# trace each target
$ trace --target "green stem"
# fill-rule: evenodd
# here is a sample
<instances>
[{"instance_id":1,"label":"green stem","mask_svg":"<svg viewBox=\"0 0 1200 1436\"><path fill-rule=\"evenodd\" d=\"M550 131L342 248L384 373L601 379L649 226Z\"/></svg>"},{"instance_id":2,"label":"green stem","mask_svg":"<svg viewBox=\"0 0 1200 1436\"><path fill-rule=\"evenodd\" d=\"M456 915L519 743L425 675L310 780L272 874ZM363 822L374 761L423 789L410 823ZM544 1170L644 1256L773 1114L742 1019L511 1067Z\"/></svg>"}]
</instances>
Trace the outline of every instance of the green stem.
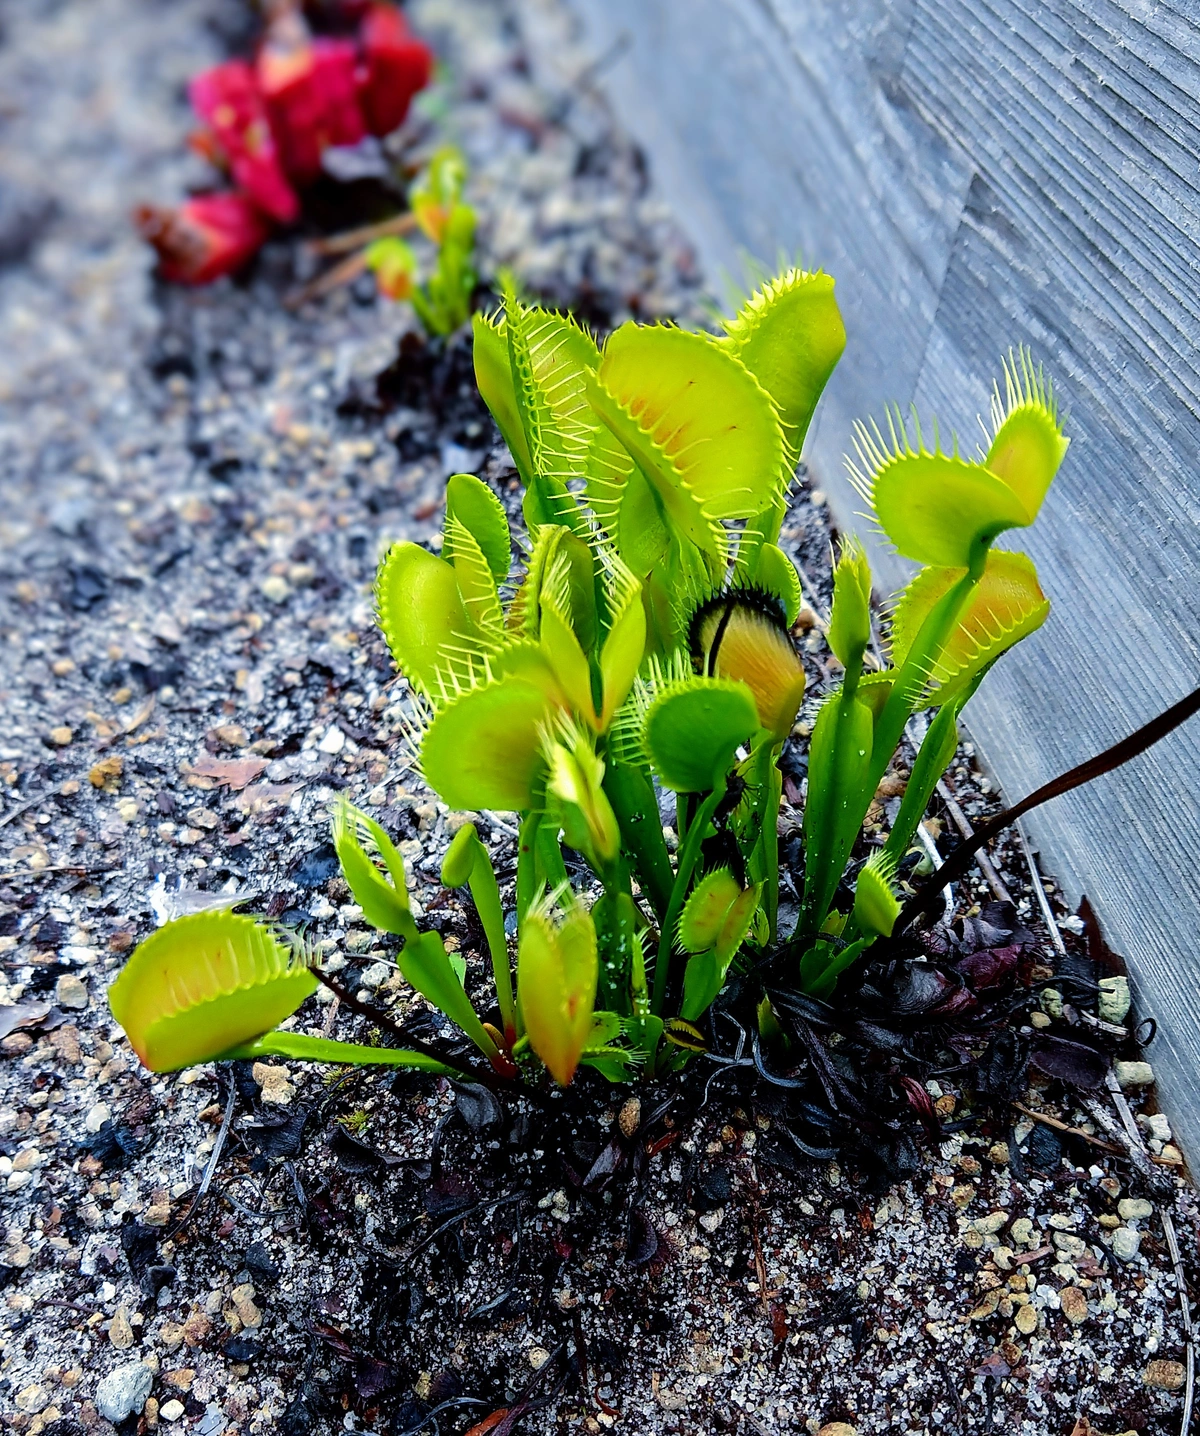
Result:
<instances>
[{"instance_id":1,"label":"green stem","mask_svg":"<svg viewBox=\"0 0 1200 1436\"><path fill-rule=\"evenodd\" d=\"M800 976L801 990L814 997L826 997L834 990L838 977L859 958L875 939L871 936L858 938L846 944L818 969L816 962L810 960L822 952L826 944L818 944L809 951L801 965Z\"/></svg>"},{"instance_id":2,"label":"green stem","mask_svg":"<svg viewBox=\"0 0 1200 1436\"><path fill-rule=\"evenodd\" d=\"M958 622L965 604L982 577L988 551L984 547L967 573L945 593L929 613L892 685L891 693L876 723L871 765L863 810L864 814L894 754L917 701Z\"/></svg>"},{"instance_id":3,"label":"green stem","mask_svg":"<svg viewBox=\"0 0 1200 1436\"><path fill-rule=\"evenodd\" d=\"M539 881L537 839L542 814L536 810L531 810L522 816L519 831L516 881L516 895L518 926L522 923L525 915L542 894L545 881Z\"/></svg>"},{"instance_id":4,"label":"green stem","mask_svg":"<svg viewBox=\"0 0 1200 1436\"><path fill-rule=\"evenodd\" d=\"M913 765L902 802L884 851L897 865L905 856L939 780L953 758L958 742L956 722L959 712L971 690L941 708L927 729Z\"/></svg>"},{"instance_id":5,"label":"green stem","mask_svg":"<svg viewBox=\"0 0 1200 1436\"><path fill-rule=\"evenodd\" d=\"M779 892L778 817L782 791L782 776L777 763L782 747L764 742L758 758L759 794L756 805L762 825L758 840L762 857L765 906L769 927L769 944L773 947L777 937Z\"/></svg>"},{"instance_id":6,"label":"green stem","mask_svg":"<svg viewBox=\"0 0 1200 1436\"><path fill-rule=\"evenodd\" d=\"M827 856L828 861L811 867L806 874L805 899L794 940L811 943L820 929L837 888L848 854L876 791L894 755L908 720L985 567L987 550L981 546L966 574L943 595L922 624L906 659L893 681L891 692L878 719L874 722L870 742L870 754L859 782L840 801L839 841ZM849 718L848 685L851 696L859 678L849 668L840 701L839 724L831 781L838 783L837 774L847 772L847 760L851 755L844 745L841 718ZM813 800L813 776L810 756L810 805Z\"/></svg>"},{"instance_id":7,"label":"green stem","mask_svg":"<svg viewBox=\"0 0 1200 1436\"><path fill-rule=\"evenodd\" d=\"M666 915L663 922L655 968L652 1001L652 1013L661 1015L666 995L668 974L678 921L689 890L692 873L700 853L701 845L708 832L715 811L726 791L726 780L723 776L718 784L703 801L689 826L687 836L679 851L677 870Z\"/></svg>"},{"instance_id":8,"label":"green stem","mask_svg":"<svg viewBox=\"0 0 1200 1436\"><path fill-rule=\"evenodd\" d=\"M500 893L489 853L485 845L480 842L469 879L469 886L489 947L498 1004L507 1041L511 1045L517 1033L515 1000Z\"/></svg>"},{"instance_id":9,"label":"green stem","mask_svg":"<svg viewBox=\"0 0 1200 1436\"><path fill-rule=\"evenodd\" d=\"M806 868L803 905L795 936L801 943L814 941L824 922L837 891L854 839L861 827L865 806L859 811L859 802L864 786L864 773L869 764L872 739L870 712L843 688L835 707L821 710L809 754L809 792L805 815Z\"/></svg>"},{"instance_id":10,"label":"green stem","mask_svg":"<svg viewBox=\"0 0 1200 1436\"><path fill-rule=\"evenodd\" d=\"M542 822L538 832L538 860L546 882L552 890L570 881L562 855L559 830L557 826Z\"/></svg>"},{"instance_id":11,"label":"green stem","mask_svg":"<svg viewBox=\"0 0 1200 1436\"><path fill-rule=\"evenodd\" d=\"M603 787L616 815L624 846L630 854L639 883L660 923L669 904L673 878L669 855L663 835L655 791L648 771L633 765L613 762L606 766Z\"/></svg>"},{"instance_id":12,"label":"green stem","mask_svg":"<svg viewBox=\"0 0 1200 1436\"><path fill-rule=\"evenodd\" d=\"M464 1069L441 1062L423 1053L402 1049L376 1047L295 1033L274 1031L223 1054L224 1059L252 1059L264 1056L278 1056L307 1061L364 1065L384 1065L417 1069L457 1078L463 1078Z\"/></svg>"}]
</instances>

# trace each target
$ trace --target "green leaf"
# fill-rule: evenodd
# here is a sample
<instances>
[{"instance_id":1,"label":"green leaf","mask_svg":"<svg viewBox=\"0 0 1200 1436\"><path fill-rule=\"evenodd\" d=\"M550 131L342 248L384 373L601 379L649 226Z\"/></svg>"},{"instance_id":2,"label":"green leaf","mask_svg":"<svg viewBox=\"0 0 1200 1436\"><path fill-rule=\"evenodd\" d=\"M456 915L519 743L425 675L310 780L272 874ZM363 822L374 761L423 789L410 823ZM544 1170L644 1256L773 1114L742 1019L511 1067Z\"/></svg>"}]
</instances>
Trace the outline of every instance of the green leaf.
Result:
<instances>
[{"instance_id":1,"label":"green leaf","mask_svg":"<svg viewBox=\"0 0 1200 1436\"><path fill-rule=\"evenodd\" d=\"M196 914L167 923L139 945L108 992L110 1008L144 1064L153 1071L169 1071L216 1059L230 1048L262 1035L292 1014L315 989L318 982L301 957L300 948L283 945L270 929L249 917L222 911Z\"/></svg>"},{"instance_id":2,"label":"green leaf","mask_svg":"<svg viewBox=\"0 0 1200 1436\"><path fill-rule=\"evenodd\" d=\"M402 857L380 824L342 798L333 810L332 837L344 877L368 922L376 928L405 937L414 937L417 930L409 909L405 871ZM383 859L389 874L386 878L366 851L364 836Z\"/></svg>"},{"instance_id":3,"label":"green leaf","mask_svg":"<svg viewBox=\"0 0 1200 1436\"><path fill-rule=\"evenodd\" d=\"M818 400L845 347L846 334L834 295L834 281L830 276L792 268L755 291L734 319L725 322L726 336L724 342L774 399L786 428L790 447L798 456Z\"/></svg>"},{"instance_id":4,"label":"green leaf","mask_svg":"<svg viewBox=\"0 0 1200 1436\"><path fill-rule=\"evenodd\" d=\"M477 313L473 318L473 354L477 387L497 424L519 472L523 486L528 490L533 481L533 462L517 402L503 320Z\"/></svg>"},{"instance_id":5,"label":"green leaf","mask_svg":"<svg viewBox=\"0 0 1200 1436\"><path fill-rule=\"evenodd\" d=\"M1002 400L997 386L992 405L994 436L985 460L988 469L998 476L1018 495L1029 515L1036 516L1070 443L1061 430L1052 388L1039 368L1034 368L1028 349L1023 349L1009 356L1004 366L1005 396Z\"/></svg>"},{"instance_id":6,"label":"green leaf","mask_svg":"<svg viewBox=\"0 0 1200 1436\"><path fill-rule=\"evenodd\" d=\"M1042 592L1033 562L1023 553L991 549L981 578L972 590L952 632L935 659L928 675L928 688L919 706L949 702L994 660L1044 623L1051 605ZM963 570L928 567L919 572L903 593L893 616L892 640L893 664L902 666L918 633L935 606L963 575Z\"/></svg>"},{"instance_id":7,"label":"green leaf","mask_svg":"<svg viewBox=\"0 0 1200 1436\"><path fill-rule=\"evenodd\" d=\"M624 892L604 892L591 909L597 936L598 954L598 995L607 1007L627 1015L631 1010L631 984L634 944L644 923L631 896Z\"/></svg>"},{"instance_id":8,"label":"green leaf","mask_svg":"<svg viewBox=\"0 0 1200 1436\"><path fill-rule=\"evenodd\" d=\"M750 518L777 498L785 482L783 433L774 407L765 390L728 350L700 335L673 328L626 323L608 339L595 380L589 383L588 393L596 412L627 450L656 492L669 523L705 552L723 557L727 544L720 520Z\"/></svg>"},{"instance_id":9,"label":"green leaf","mask_svg":"<svg viewBox=\"0 0 1200 1436\"><path fill-rule=\"evenodd\" d=\"M848 943L838 950L833 943L817 943L805 953L800 965L799 980L801 991L826 1000L835 990L837 978L855 962L870 945L873 939L864 937Z\"/></svg>"},{"instance_id":10,"label":"green leaf","mask_svg":"<svg viewBox=\"0 0 1200 1436\"><path fill-rule=\"evenodd\" d=\"M899 811L885 848L886 855L897 865L904 857L923 817L938 781L953 760L959 741L956 719L967 695L965 691L940 707L925 734L909 777Z\"/></svg>"},{"instance_id":11,"label":"green leaf","mask_svg":"<svg viewBox=\"0 0 1200 1436\"><path fill-rule=\"evenodd\" d=\"M598 730L607 731L618 709L629 695L643 659L646 645L646 617L642 599L641 584L624 564L614 559L606 594L608 626L601 648L599 660L602 696Z\"/></svg>"},{"instance_id":12,"label":"green leaf","mask_svg":"<svg viewBox=\"0 0 1200 1436\"><path fill-rule=\"evenodd\" d=\"M396 960L404 977L422 996L452 1021L490 1058L496 1054L497 1048L473 1008L439 934L435 932L426 932L405 943Z\"/></svg>"},{"instance_id":13,"label":"green leaf","mask_svg":"<svg viewBox=\"0 0 1200 1436\"><path fill-rule=\"evenodd\" d=\"M751 691L744 683L719 679L695 678L670 687L653 701L645 717L644 740L648 756L663 785L678 792L708 792L732 766L737 747L749 741L759 729L759 718Z\"/></svg>"},{"instance_id":14,"label":"green leaf","mask_svg":"<svg viewBox=\"0 0 1200 1436\"><path fill-rule=\"evenodd\" d=\"M804 815L806 866L802 922L805 935L820 929L840 882L861 820L859 799L870 767L873 739L873 721L870 709L859 700L837 695L826 702L819 713L810 744L808 794Z\"/></svg>"},{"instance_id":15,"label":"green leaf","mask_svg":"<svg viewBox=\"0 0 1200 1436\"><path fill-rule=\"evenodd\" d=\"M503 505L489 486L472 474L453 474L447 481L446 496L447 529L451 520L457 520L473 536L484 556L496 583L502 583L507 577L511 564L511 542L508 522ZM443 556L453 562L453 554L443 548Z\"/></svg>"},{"instance_id":16,"label":"green leaf","mask_svg":"<svg viewBox=\"0 0 1200 1436\"><path fill-rule=\"evenodd\" d=\"M420 688L428 692L435 688L439 672L449 669L465 652L477 647L460 593L456 574L453 566L412 542L395 543L380 568L376 580L376 597L381 629L396 662L403 673Z\"/></svg>"},{"instance_id":17,"label":"green leaf","mask_svg":"<svg viewBox=\"0 0 1200 1436\"><path fill-rule=\"evenodd\" d=\"M443 860L440 876L444 886L454 888L468 883L487 940L493 969L493 977L507 1043L510 1047L516 1035L515 1008L502 904L490 853L479 838L474 823L467 822L454 836Z\"/></svg>"},{"instance_id":18,"label":"green leaf","mask_svg":"<svg viewBox=\"0 0 1200 1436\"><path fill-rule=\"evenodd\" d=\"M719 868L707 874L701 879L687 899L680 917L678 934L680 946L688 953L701 953L715 945L730 909L743 891L727 868Z\"/></svg>"},{"instance_id":19,"label":"green leaf","mask_svg":"<svg viewBox=\"0 0 1200 1436\"><path fill-rule=\"evenodd\" d=\"M753 580L760 587L778 598L783 606L788 629L796 622L802 603L802 591L799 576L792 560L776 544L766 543L759 548Z\"/></svg>"},{"instance_id":20,"label":"green leaf","mask_svg":"<svg viewBox=\"0 0 1200 1436\"><path fill-rule=\"evenodd\" d=\"M542 650L562 689L575 711L595 729L600 721L594 709L591 668L583 640L576 626L582 608L582 623L589 638L595 634L594 594L590 582L583 592L585 606L575 601L578 591L572 584L573 568L565 545L560 545L559 551L548 567L540 593L540 638ZM573 544L580 542L559 529Z\"/></svg>"},{"instance_id":21,"label":"green leaf","mask_svg":"<svg viewBox=\"0 0 1200 1436\"><path fill-rule=\"evenodd\" d=\"M473 688L443 704L424 733L420 751L421 770L427 782L451 808L520 811L533 807L537 783L544 770L540 731L557 710L544 689L528 679L514 674Z\"/></svg>"},{"instance_id":22,"label":"green leaf","mask_svg":"<svg viewBox=\"0 0 1200 1436\"><path fill-rule=\"evenodd\" d=\"M271 1032L251 1042L246 1043L224 1054L224 1058L252 1060L264 1056L277 1056L304 1061L356 1065L382 1065L421 1070L444 1076L462 1078L462 1069L448 1065L425 1053L403 1049L369 1046L291 1032Z\"/></svg>"},{"instance_id":23,"label":"green leaf","mask_svg":"<svg viewBox=\"0 0 1200 1436\"><path fill-rule=\"evenodd\" d=\"M604 781L605 788L618 820L624 848L631 860L634 871L659 920L666 914L674 878L660 820L656 795L649 770L642 762L632 763L615 758L610 746Z\"/></svg>"},{"instance_id":24,"label":"green leaf","mask_svg":"<svg viewBox=\"0 0 1200 1436\"><path fill-rule=\"evenodd\" d=\"M910 448L906 437L888 454L877 431L873 437L860 427L857 438L860 455L871 468L867 480L856 470L860 490L872 505L883 531L899 553L920 563L965 569L977 560L978 552L1006 530L1033 522L1022 500L1005 482L980 464L942 453Z\"/></svg>"}]
</instances>

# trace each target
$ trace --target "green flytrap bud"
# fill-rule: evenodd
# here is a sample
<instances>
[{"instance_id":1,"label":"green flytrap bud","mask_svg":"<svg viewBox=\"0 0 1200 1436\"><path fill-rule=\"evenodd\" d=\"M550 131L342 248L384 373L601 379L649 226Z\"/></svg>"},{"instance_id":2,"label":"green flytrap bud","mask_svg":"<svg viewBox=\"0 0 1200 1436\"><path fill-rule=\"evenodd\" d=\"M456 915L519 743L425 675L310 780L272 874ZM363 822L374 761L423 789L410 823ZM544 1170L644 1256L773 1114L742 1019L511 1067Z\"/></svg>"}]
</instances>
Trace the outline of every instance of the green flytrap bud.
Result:
<instances>
[{"instance_id":1,"label":"green flytrap bud","mask_svg":"<svg viewBox=\"0 0 1200 1436\"><path fill-rule=\"evenodd\" d=\"M545 742L547 765L546 797L549 808L560 824L567 844L584 855L596 871L602 873L611 867L620 850L620 833L615 814L603 788L605 765L595 752L588 737L567 725L562 725L556 734L547 736Z\"/></svg>"},{"instance_id":2,"label":"green flytrap bud","mask_svg":"<svg viewBox=\"0 0 1200 1436\"><path fill-rule=\"evenodd\" d=\"M876 852L860 870L856 885L852 917L860 932L869 937L890 937L900 911L900 905L894 893L895 864L884 852Z\"/></svg>"},{"instance_id":3,"label":"green flytrap bud","mask_svg":"<svg viewBox=\"0 0 1200 1436\"><path fill-rule=\"evenodd\" d=\"M335 807L332 822L332 840L345 878L367 921L377 928L407 938L416 938L417 929L409 908L405 871L402 857L380 824L342 798ZM372 853L382 860L386 873L373 860Z\"/></svg>"},{"instance_id":4,"label":"green flytrap bud","mask_svg":"<svg viewBox=\"0 0 1200 1436\"><path fill-rule=\"evenodd\" d=\"M525 915L520 938L518 974L520 1010L531 1047L560 1085L569 1085L591 1033L599 963L595 927L590 913L566 889L560 889Z\"/></svg>"},{"instance_id":5,"label":"green flytrap bud","mask_svg":"<svg viewBox=\"0 0 1200 1436\"><path fill-rule=\"evenodd\" d=\"M834 569L834 594L828 633L829 647L847 670L859 666L872 637L870 606L872 581L867 555L861 544L852 539L844 542Z\"/></svg>"}]
</instances>

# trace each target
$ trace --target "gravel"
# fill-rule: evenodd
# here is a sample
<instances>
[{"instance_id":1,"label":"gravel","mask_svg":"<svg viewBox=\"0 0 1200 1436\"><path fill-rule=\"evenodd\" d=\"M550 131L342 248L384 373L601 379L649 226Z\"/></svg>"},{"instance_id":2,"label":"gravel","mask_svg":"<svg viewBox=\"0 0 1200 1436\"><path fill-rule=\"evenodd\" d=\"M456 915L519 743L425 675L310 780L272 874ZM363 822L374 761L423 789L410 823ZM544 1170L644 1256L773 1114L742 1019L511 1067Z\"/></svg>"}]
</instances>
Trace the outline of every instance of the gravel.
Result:
<instances>
[{"instance_id":1,"label":"gravel","mask_svg":"<svg viewBox=\"0 0 1200 1436\"><path fill-rule=\"evenodd\" d=\"M468 347L414 344L410 316L355 285L293 312L281 301L313 268L298 240L274 241L247 279L194 293L159 288L126 216L137 200L170 201L204 173L185 148L184 80L244 34L247 11L230 0L72 0L7 8L0 46L0 329L0 702L0 1008L0 1174L3 1208L0 1411L25 1436L142 1421L197 1433L408 1429L440 1404L439 1430L461 1432L498 1407L533 1402L518 1429L870 1433L995 1430L1067 1436L1081 1413L1102 1431L1178 1432L1185 1367L1178 1289L1161 1216L1123 1160L1048 1078L1019 1096L1023 1107L1085 1133L1073 1137L1024 1114L950 1133L898 1184L791 1153L762 1094L723 1078L679 1108L594 1087L534 1110L434 1083L276 1063L158 1077L141 1070L107 1011L103 993L132 945L167 916L237 897L308 932L345 983L438 1035L439 1022L401 984L337 874L326 814L338 791L368 803L397 837L415 878L414 905L481 969L471 918L438 887L439 860L458 823L414 778L403 738L410 702L371 623L370 582L377 558L397 537L433 541L446 474L470 466L514 503L513 471L472 386ZM684 233L655 197L644 161L591 87L586 56L552 0L414 0L413 20L449 63L450 80L410 130L414 153L450 132L470 155L486 273L510 264L529 288L606 326L628 317L701 316L700 278ZM804 566L810 605L827 600L829 527L818 483L806 476L784 537ZM1145 1071L1124 1072L1152 1154L1180 1170ZM968 820L995 808L987 776L966 744L948 779ZM297 1015L297 1029L365 1039L361 1021L317 998ZM992 855L1026 922L1038 914L1017 847L1004 841ZM1196 1203L1179 1176L1168 1204L1195 1286ZM837 679L815 622L804 641L813 701ZM963 1117L967 1099L950 1074L926 1088L944 1120ZM512 839L485 816L479 825L502 863ZM978 874L959 892L964 905L989 896ZM563 1364L583 1339L587 1381ZM594 1177L596 1151L620 1169Z\"/></svg>"}]
</instances>

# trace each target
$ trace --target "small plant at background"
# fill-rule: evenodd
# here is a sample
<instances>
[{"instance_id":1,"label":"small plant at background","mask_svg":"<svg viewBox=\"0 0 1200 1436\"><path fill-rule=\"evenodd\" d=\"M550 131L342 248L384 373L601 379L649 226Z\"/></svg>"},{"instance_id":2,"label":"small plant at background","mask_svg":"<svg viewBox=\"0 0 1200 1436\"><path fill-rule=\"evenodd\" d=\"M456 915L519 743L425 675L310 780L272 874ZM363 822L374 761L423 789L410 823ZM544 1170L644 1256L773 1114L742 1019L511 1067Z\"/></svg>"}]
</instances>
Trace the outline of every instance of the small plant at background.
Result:
<instances>
[{"instance_id":1,"label":"small plant at background","mask_svg":"<svg viewBox=\"0 0 1200 1436\"><path fill-rule=\"evenodd\" d=\"M408 193L413 218L427 239L436 247L433 268L424 282L419 280L420 265L415 251L402 237L391 235L374 240L365 251L366 266L374 272L380 291L393 300L410 302L428 335L447 336L467 322L477 277L473 264L476 219L474 211L461 200L467 173L465 159L454 146L439 148Z\"/></svg>"},{"instance_id":2,"label":"small plant at background","mask_svg":"<svg viewBox=\"0 0 1200 1436\"><path fill-rule=\"evenodd\" d=\"M934 787L957 747L956 719L993 661L1043 622L1049 608L1027 556L993 548L999 534L1032 524L1066 449L1049 386L1023 353L1007 364L986 451L971 460L891 416L885 430L860 428L855 478L888 540L922 568L894 605L888 665L869 667L871 574L864 551L851 540L838 554L828 640L846 675L822 706L809 743L802 894L797 919L780 932L779 760L802 703L806 678L790 634L802 598L797 571L777 544L790 484L813 410L845 343L830 278L793 269L755 291L719 338L666 326L622 325L601 348L573 319L523 304L509 284L501 313L475 317L475 374L525 486L518 562L505 510L489 487L468 473L448 480L442 553L399 542L381 565L376 588L380 624L419 709L412 740L424 779L451 809L517 813L515 984L500 885L488 849L468 822L445 854L443 883L471 891L489 947L495 996L478 1010L466 994L463 961L411 916L402 857L376 820L343 802L334 815L334 841L345 876L369 923L402 939L397 962L408 983L456 1023L502 1076L545 1069L564 1085L585 1064L614 1080L675 1069L706 1043L699 1025L733 974L771 973L774 983L822 997L872 944L892 934L899 911L895 877ZM890 836L864 851L862 823L913 712L935 710ZM235 1053L284 1050L275 1003L237 968ZM140 948L115 989L114 1012L156 1009L137 975L173 950L168 928ZM366 1060L431 1065L427 1054L368 1048ZM277 994L298 1006L310 981L301 963ZM219 1054L211 1022L186 1060ZM662 794L674 795L674 834L659 817ZM572 881L565 853L582 858L590 877ZM168 986L186 988L194 951ZM758 1007L764 1033L774 1030L769 1002ZM178 1030L192 1008L172 997ZM152 1040L138 1049L148 1061L162 1050ZM258 1032L248 1009L261 996Z\"/></svg>"},{"instance_id":3,"label":"small plant at background","mask_svg":"<svg viewBox=\"0 0 1200 1436\"><path fill-rule=\"evenodd\" d=\"M196 196L173 209L143 205L134 216L139 229L159 253L162 276L173 283L202 284L241 269L266 240L275 224L292 224L300 217L302 192L318 178L327 148L358 145L367 135L386 136L405 120L413 96L429 83L433 66L432 52L410 34L400 10L388 0L380 0L353 11L357 18L352 34L313 35L300 4L274 4L263 40L253 61L231 60L198 74L189 85L189 99L202 124L191 145L229 178L233 190Z\"/></svg>"}]
</instances>

